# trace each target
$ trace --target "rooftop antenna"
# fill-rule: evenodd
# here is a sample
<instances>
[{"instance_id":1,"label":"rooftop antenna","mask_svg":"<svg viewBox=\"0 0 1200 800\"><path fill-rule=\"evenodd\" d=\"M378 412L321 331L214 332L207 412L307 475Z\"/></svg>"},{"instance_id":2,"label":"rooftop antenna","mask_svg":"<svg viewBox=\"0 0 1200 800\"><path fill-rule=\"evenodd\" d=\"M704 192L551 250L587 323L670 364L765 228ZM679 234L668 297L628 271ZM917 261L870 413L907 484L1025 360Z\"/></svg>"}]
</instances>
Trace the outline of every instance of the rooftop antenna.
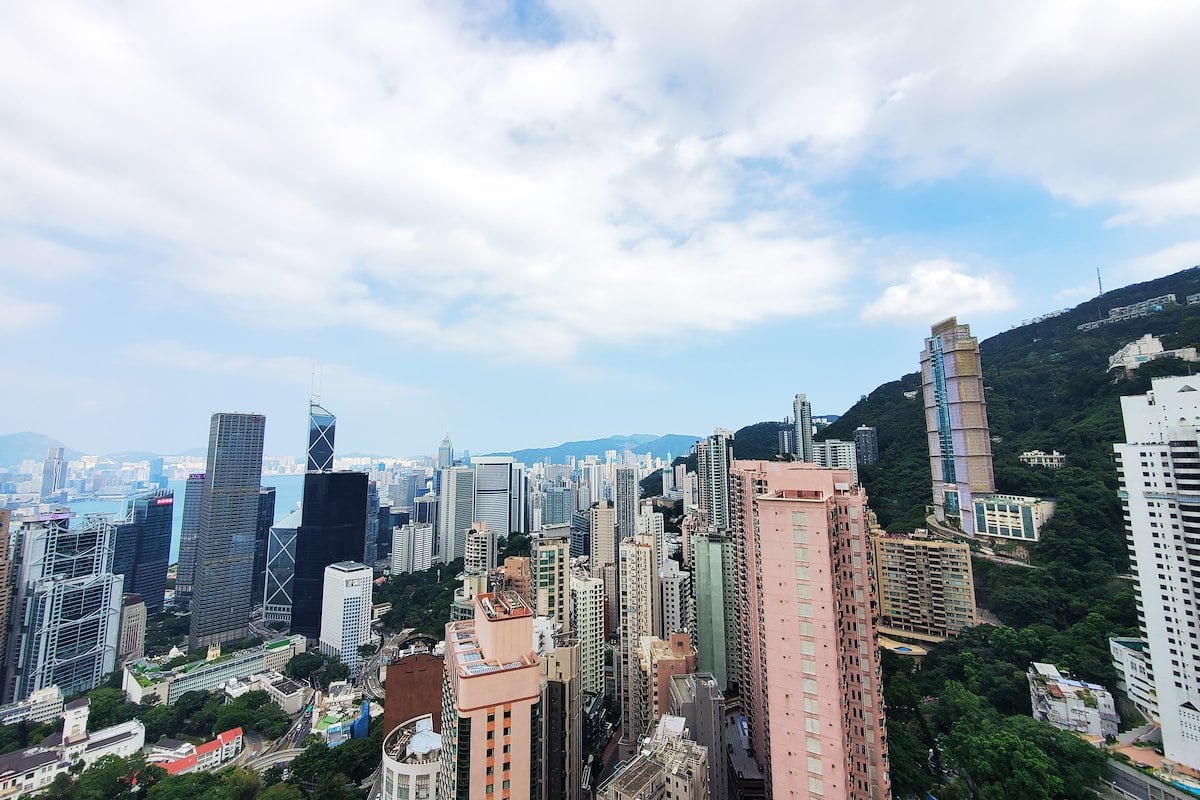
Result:
<instances>
[{"instance_id":1,"label":"rooftop antenna","mask_svg":"<svg viewBox=\"0 0 1200 800\"><path fill-rule=\"evenodd\" d=\"M312 372L310 384L310 404L315 405L320 405L321 377L319 364L315 360L312 365Z\"/></svg>"},{"instance_id":2,"label":"rooftop antenna","mask_svg":"<svg viewBox=\"0 0 1200 800\"><path fill-rule=\"evenodd\" d=\"M1101 271L1098 266L1096 270L1097 273L1097 277L1099 293L1100 295L1104 294L1101 277Z\"/></svg>"}]
</instances>

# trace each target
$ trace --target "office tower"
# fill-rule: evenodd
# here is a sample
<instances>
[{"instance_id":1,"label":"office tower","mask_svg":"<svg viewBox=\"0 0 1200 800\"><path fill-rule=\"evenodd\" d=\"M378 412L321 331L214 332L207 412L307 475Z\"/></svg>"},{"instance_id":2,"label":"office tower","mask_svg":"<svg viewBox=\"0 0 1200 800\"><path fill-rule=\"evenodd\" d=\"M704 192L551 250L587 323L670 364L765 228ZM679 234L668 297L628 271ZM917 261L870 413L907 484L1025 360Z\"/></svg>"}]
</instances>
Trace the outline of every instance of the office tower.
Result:
<instances>
[{"instance_id":1,"label":"office tower","mask_svg":"<svg viewBox=\"0 0 1200 800\"><path fill-rule=\"evenodd\" d=\"M464 561L464 570L469 573L478 574L486 574L496 567L498 556L498 535L496 531L490 529L485 522L479 521L467 532L466 539Z\"/></svg>"},{"instance_id":2,"label":"office tower","mask_svg":"<svg viewBox=\"0 0 1200 800\"><path fill-rule=\"evenodd\" d=\"M723 531L729 528L729 502L728 471L733 458L733 434L727 430L718 428L713 435L707 437L696 444L698 483L698 505L707 525Z\"/></svg>"},{"instance_id":3,"label":"office tower","mask_svg":"<svg viewBox=\"0 0 1200 800\"><path fill-rule=\"evenodd\" d=\"M696 624L696 643L698 650L698 670L714 674L723 691L739 683L740 654L739 645L741 639L737 626L737 589L736 564L733 543L731 537L710 530L694 537L692 546L694 562L695 587L694 596Z\"/></svg>"},{"instance_id":4,"label":"office tower","mask_svg":"<svg viewBox=\"0 0 1200 800\"><path fill-rule=\"evenodd\" d=\"M475 474L475 519L486 523L490 529L503 536L513 533L523 533L527 530L525 520L525 465L516 462L510 457L489 456L473 458Z\"/></svg>"},{"instance_id":5,"label":"office tower","mask_svg":"<svg viewBox=\"0 0 1200 800\"><path fill-rule=\"evenodd\" d=\"M855 443L831 439L823 441L813 442L814 463L825 468L850 470L853 482L858 484L858 468Z\"/></svg>"},{"instance_id":6,"label":"office tower","mask_svg":"<svg viewBox=\"0 0 1200 800\"><path fill-rule=\"evenodd\" d=\"M176 576L174 601L177 608L187 610L190 606L193 591L194 575L196 559L196 547L200 524L200 514L203 501L206 475L202 473L189 475L185 485L184 504L182 514L180 540Z\"/></svg>"},{"instance_id":7,"label":"office tower","mask_svg":"<svg viewBox=\"0 0 1200 800\"><path fill-rule=\"evenodd\" d=\"M378 485L375 481L369 481L367 489L366 528L364 551L362 562L372 566L377 559L377 543L379 536L379 517L380 499Z\"/></svg>"},{"instance_id":8,"label":"office tower","mask_svg":"<svg viewBox=\"0 0 1200 800\"><path fill-rule=\"evenodd\" d=\"M13 530L12 523L12 511L0 508L0 676L3 673L8 641L13 594L12 589L12 549L10 545ZM0 697L4 690L0 688Z\"/></svg>"},{"instance_id":9,"label":"office tower","mask_svg":"<svg viewBox=\"0 0 1200 800\"><path fill-rule=\"evenodd\" d=\"M1197 501L1200 490L1200 402L1200 381L1189 377L1153 378L1149 393L1121 398L1126 441L1114 444L1121 497L1136 584L1138 616L1144 647L1136 656L1138 672L1148 677L1156 700L1165 759L1195 770L1200 768L1200 651L1188 645L1193 622L1200 617L1200 595L1196 573L1200 571L1200 557L1193 543L1200 534L1200 513Z\"/></svg>"},{"instance_id":10,"label":"office tower","mask_svg":"<svg viewBox=\"0 0 1200 800\"><path fill-rule=\"evenodd\" d=\"M855 429L854 436L857 464L862 465L878 463L878 434L876 428L863 425Z\"/></svg>"},{"instance_id":11,"label":"office tower","mask_svg":"<svg viewBox=\"0 0 1200 800\"><path fill-rule=\"evenodd\" d=\"M604 615L605 598L603 581L580 572L572 575L570 579L571 603L571 629L580 646L580 669L582 691L588 695L601 694L604 690L604 662L605 658Z\"/></svg>"},{"instance_id":12,"label":"office tower","mask_svg":"<svg viewBox=\"0 0 1200 800\"><path fill-rule=\"evenodd\" d=\"M691 610L691 597L692 593L691 574L682 570L676 560L665 558L659 570L659 603L660 613L655 635L665 640L673 633L682 632L695 633L694 619Z\"/></svg>"},{"instance_id":13,"label":"office tower","mask_svg":"<svg viewBox=\"0 0 1200 800\"><path fill-rule=\"evenodd\" d=\"M296 558L296 546L297 532L302 520L302 510L297 508L269 530L263 604L265 621L282 623L290 627L291 620Z\"/></svg>"},{"instance_id":14,"label":"office tower","mask_svg":"<svg viewBox=\"0 0 1200 800\"><path fill-rule=\"evenodd\" d=\"M112 572L124 576L124 592L140 595L150 613L160 612L164 605L174 506L173 492L168 489L151 491L129 499L125 519L117 523L114 536L114 554Z\"/></svg>"},{"instance_id":15,"label":"office tower","mask_svg":"<svg viewBox=\"0 0 1200 800\"><path fill-rule=\"evenodd\" d=\"M570 550L569 529L564 525L544 529L532 542L530 560L531 565L532 601L531 605L537 617L550 617L563 633L570 631Z\"/></svg>"},{"instance_id":16,"label":"office tower","mask_svg":"<svg viewBox=\"0 0 1200 800\"><path fill-rule=\"evenodd\" d=\"M919 529L911 536L894 536L879 532L872 536L880 609L878 626L881 633L931 641L942 641L978 624L969 547L965 542L931 539L925 531Z\"/></svg>"},{"instance_id":17,"label":"office tower","mask_svg":"<svg viewBox=\"0 0 1200 800\"><path fill-rule=\"evenodd\" d=\"M376 543L376 556L382 560L390 560L390 557L394 528L407 523L399 519L399 514L394 515L391 502L387 500L381 500L379 509L377 513L377 521L378 533Z\"/></svg>"},{"instance_id":18,"label":"office tower","mask_svg":"<svg viewBox=\"0 0 1200 800\"><path fill-rule=\"evenodd\" d=\"M425 493L426 480L424 474L404 473L388 488L388 496L396 510L412 510L414 500Z\"/></svg>"},{"instance_id":19,"label":"office tower","mask_svg":"<svg viewBox=\"0 0 1200 800\"><path fill-rule=\"evenodd\" d=\"M579 799L584 758L583 745L583 697L580 687L580 647L577 640L565 633L552 636L549 645L538 650L541 665L541 698L540 705L542 754L540 760L543 771L539 781L543 800L575 800Z\"/></svg>"},{"instance_id":20,"label":"office tower","mask_svg":"<svg viewBox=\"0 0 1200 800\"><path fill-rule=\"evenodd\" d=\"M466 533L472 526L475 521L475 489L476 477L475 470L469 467L454 467L443 470L440 485L440 517L438 530L439 542L439 559L444 563L449 563L464 556Z\"/></svg>"},{"instance_id":21,"label":"office tower","mask_svg":"<svg viewBox=\"0 0 1200 800\"><path fill-rule=\"evenodd\" d=\"M314 638L319 637L322 620L323 586L325 569L332 564L360 559L365 548L367 475L360 472L341 471L335 472L305 473L300 526L296 529L295 566L292 595L291 632Z\"/></svg>"},{"instance_id":22,"label":"office tower","mask_svg":"<svg viewBox=\"0 0 1200 800\"><path fill-rule=\"evenodd\" d=\"M440 500L437 495L430 493L415 498L413 502L413 509L410 520L415 524L431 524L437 530L440 523Z\"/></svg>"},{"instance_id":23,"label":"office tower","mask_svg":"<svg viewBox=\"0 0 1200 800\"><path fill-rule=\"evenodd\" d=\"M147 608L140 595L127 593L123 597L120 619L120 629L117 656L118 663L144 657L144 646L147 616Z\"/></svg>"},{"instance_id":24,"label":"office tower","mask_svg":"<svg viewBox=\"0 0 1200 800\"><path fill-rule=\"evenodd\" d=\"M65 486L66 480L66 470L65 449L60 447L49 448L48 454L44 462L40 496L40 500L48 500L55 497Z\"/></svg>"},{"instance_id":25,"label":"office tower","mask_svg":"<svg viewBox=\"0 0 1200 800\"><path fill-rule=\"evenodd\" d=\"M798 460L804 462L813 462L813 428L811 406L805 394L795 394L793 408L793 422L794 426L793 445L793 452Z\"/></svg>"},{"instance_id":26,"label":"office tower","mask_svg":"<svg viewBox=\"0 0 1200 800\"><path fill-rule=\"evenodd\" d=\"M615 509L609 501L600 501L592 505L589 511L590 548L589 559L592 575L601 578L603 565L616 563L617 546Z\"/></svg>"},{"instance_id":27,"label":"office tower","mask_svg":"<svg viewBox=\"0 0 1200 800\"><path fill-rule=\"evenodd\" d=\"M442 738L434 727L431 713L405 720L402 724L390 728L384 740L381 767L382 775L380 800L407 800L419 798L433 798L441 756Z\"/></svg>"},{"instance_id":28,"label":"office tower","mask_svg":"<svg viewBox=\"0 0 1200 800\"><path fill-rule=\"evenodd\" d=\"M391 574L395 575L411 573L430 569L434 562L433 556L434 532L433 526L428 524L416 525L407 522L405 525L394 528L391 552Z\"/></svg>"},{"instance_id":29,"label":"office tower","mask_svg":"<svg viewBox=\"0 0 1200 800\"><path fill-rule=\"evenodd\" d=\"M314 401L309 405L309 428L306 472L333 471L336 417Z\"/></svg>"},{"instance_id":30,"label":"office tower","mask_svg":"<svg viewBox=\"0 0 1200 800\"><path fill-rule=\"evenodd\" d=\"M571 523L574 511L573 490L567 486L550 486L545 491L545 507L542 520L543 526L553 526Z\"/></svg>"},{"instance_id":31,"label":"office tower","mask_svg":"<svg viewBox=\"0 0 1200 800\"><path fill-rule=\"evenodd\" d=\"M571 542L570 557L575 558L586 556L590 557L591 551L590 520L591 515L590 510L580 510L573 513L570 520L570 530Z\"/></svg>"},{"instance_id":32,"label":"office tower","mask_svg":"<svg viewBox=\"0 0 1200 800\"><path fill-rule=\"evenodd\" d=\"M971 512L973 495L995 492L990 438L979 346L968 325L961 325L952 317L933 326L920 357L922 388L931 469L934 510L937 521L958 524L966 535L976 535L974 522Z\"/></svg>"},{"instance_id":33,"label":"office tower","mask_svg":"<svg viewBox=\"0 0 1200 800\"><path fill-rule=\"evenodd\" d=\"M476 596L473 619L447 623L442 720L442 750L436 797L466 800L523 800L540 797L541 766L540 659L532 649L533 613L514 592L501 592Z\"/></svg>"},{"instance_id":34,"label":"office tower","mask_svg":"<svg viewBox=\"0 0 1200 800\"><path fill-rule=\"evenodd\" d=\"M711 796L708 780L708 763L710 756L704 747L689 739L682 719L668 716L661 719L646 744L635 757L621 764L613 775L598 787L597 800L644 800L651 797L657 800L708 800ZM711 753L714 759L721 756Z\"/></svg>"},{"instance_id":35,"label":"office tower","mask_svg":"<svg viewBox=\"0 0 1200 800\"><path fill-rule=\"evenodd\" d=\"M642 637L652 636L655 630L657 582L657 567L655 559L653 538L645 534L637 534L619 544L619 644L617 678L622 711L621 728L621 744L632 748L644 731L642 726L646 713L639 669L639 646Z\"/></svg>"},{"instance_id":36,"label":"office tower","mask_svg":"<svg viewBox=\"0 0 1200 800\"><path fill-rule=\"evenodd\" d=\"M824 469L800 462L735 461L730 476L735 555L738 560L738 629L742 633L740 687L755 759L765 776L767 797L830 797L879 800L890 796L880 660L876 639L876 602L865 490L853 484L850 471ZM791 714L781 725L780 710Z\"/></svg>"},{"instance_id":37,"label":"office tower","mask_svg":"<svg viewBox=\"0 0 1200 800\"><path fill-rule=\"evenodd\" d=\"M454 465L454 454L453 445L448 432L439 446L436 467L439 470L450 468Z\"/></svg>"},{"instance_id":38,"label":"office tower","mask_svg":"<svg viewBox=\"0 0 1200 800\"><path fill-rule=\"evenodd\" d=\"M614 489L614 502L616 533L616 539L618 543L624 539L632 536L637 532L636 521L638 510L639 495L638 474L637 469L630 467L618 467L616 471Z\"/></svg>"},{"instance_id":39,"label":"office tower","mask_svg":"<svg viewBox=\"0 0 1200 800\"><path fill-rule=\"evenodd\" d=\"M190 649L245 639L248 633L262 463L265 416L252 414L216 413L211 418L206 474L197 539L189 644Z\"/></svg>"},{"instance_id":40,"label":"office tower","mask_svg":"<svg viewBox=\"0 0 1200 800\"><path fill-rule=\"evenodd\" d=\"M263 601L266 582L266 568L270 534L275 518L276 489L272 487L260 487L255 544L255 554L252 593L252 604L257 605Z\"/></svg>"},{"instance_id":41,"label":"office tower","mask_svg":"<svg viewBox=\"0 0 1200 800\"><path fill-rule=\"evenodd\" d=\"M164 459L161 457L153 457L150 461L148 483L152 484L160 488L167 488L167 480L164 475Z\"/></svg>"},{"instance_id":42,"label":"office tower","mask_svg":"<svg viewBox=\"0 0 1200 800\"><path fill-rule=\"evenodd\" d=\"M324 655L337 657L356 676L361 659L359 647L370 642L370 628L372 603L373 570L360 562L341 561L324 568L322 594L320 636L320 650Z\"/></svg>"},{"instance_id":43,"label":"office tower","mask_svg":"<svg viewBox=\"0 0 1200 800\"><path fill-rule=\"evenodd\" d=\"M669 691L668 715L682 717L693 741L705 747L708 754L708 782L711 800L725 800L728 796L728 763L724 732L725 726L725 712L724 697L714 676L709 673L697 673L672 676Z\"/></svg>"},{"instance_id":44,"label":"office tower","mask_svg":"<svg viewBox=\"0 0 1200 800\"><path fill-rule=\"evenodd\" d=\"M123 578L112 573L115 525L102 515L88 515L74 527L69 527L73 515L67 508L44 507L19 510L12 516L13 612L10 617L4 702L23 700L32 693L56 684L66 696L93 689L114 668L119 641Z\"/></svg>"}]
</instances>

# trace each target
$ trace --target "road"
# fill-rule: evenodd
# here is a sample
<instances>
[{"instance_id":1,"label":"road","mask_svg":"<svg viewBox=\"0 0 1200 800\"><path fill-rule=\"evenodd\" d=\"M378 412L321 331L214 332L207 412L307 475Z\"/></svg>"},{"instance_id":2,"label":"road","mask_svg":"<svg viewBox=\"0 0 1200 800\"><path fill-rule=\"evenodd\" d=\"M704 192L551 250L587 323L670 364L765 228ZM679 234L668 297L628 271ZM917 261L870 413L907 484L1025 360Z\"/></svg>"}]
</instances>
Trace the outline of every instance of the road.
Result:
<instances>
[{"instance_id":1,"label":"road","mask_svg":"<svg viewBox=\"0 0 1200 800\"><path fill-rule=\"evenodd\" d=\"M260 772L264 771L276 765L289 763L295 759L299 754L303 752L303 748L290 748L263 755L256 759L249 761L246 766Z\"/></svg>"},{"instance_id":2,"label":"road","mask_svg":"<svg viewBox=\"0 0 1200 800\"><path fill-rule=\"evenodd\" d=\"M391 657L394 649L414 633L414 629L405 629L399 633L387 638L382 642L381 646L360 670L358 682L368 697L377 701L384 701L385 693L384 688L379 679L379 669L384 659Z\"/></svg>"}]
</instances>

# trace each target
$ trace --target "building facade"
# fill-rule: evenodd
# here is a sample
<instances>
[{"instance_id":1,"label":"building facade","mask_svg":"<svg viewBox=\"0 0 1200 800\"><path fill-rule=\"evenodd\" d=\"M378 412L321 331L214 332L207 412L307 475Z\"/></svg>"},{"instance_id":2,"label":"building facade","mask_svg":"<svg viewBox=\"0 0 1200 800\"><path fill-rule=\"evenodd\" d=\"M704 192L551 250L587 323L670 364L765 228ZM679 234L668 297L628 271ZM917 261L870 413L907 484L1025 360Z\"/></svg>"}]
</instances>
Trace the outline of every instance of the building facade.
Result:
<instances>
[{"instance_id":1,"label":"building facade","mask_svg":"<svg viewBox=\"0 0 1200 800\"><path fill-rule=\"evenodd\" d=\"M876 427L862 425L854 430L854 442L856 450L856 460L859 465L867 465L877 463L879 458L878 447L878 433Z\"/></svg>"},{"instance_id":2,"label":"building facade","mask_svg":"<svg viewBox=\"0 0 1200 800\"><path fill-rule=\"evenodd\" d=\"M1039 541L1042 528L1054 513L1055 501L1041 498L1011 495L989 494L974 498L972 503L975 535L998 539L1030 543Z\"/></svg>"},{"instance_id":3,"label":"building facade","mask_svg":"<svg viewBox=\"0 0 1200 800\"><path fill-rule=\"evenodd\" d=\"M578 572L570 577L571 605L571 629L580 646L580 669L582 690L586 695L593 696L604 692L605 637L604 604L605 600L603 580Z\"/></svg>"},{"instance_id":4,"label":"building facade","mask_svg":"<svg viewBox=\"0 0 1200 800\"><path fill-rule=\"evenodd\" d=\"M365 549L368 476L363 472L339 471L337 472L305 473L301 520L296 532L295 566L292 589L291 631L317 639L321 634L324 578L326 567L344 561L360 562Z\"/></svg>"},{"instance_id":5,"label":"building facade","mask_svg":"<svg viewBox=\"0 0 1200 800\"><path fill-rule=\"evenodd\" d=\"M620 543L619 588L620 592L619 609L620 626L617 659L617 680L622 712L621 725L621 741L623 746L632 748L644 733L647 715L645 691L640 669L640 643L643 637L652 637L655 630L658 578L653 537L647 534L638 534Z\"/></svg>"},{"instance_id":6,"label":"building facade","mask_svg":"<svg viewBox=\"0 0 1200 800\"><path fill-rule=\"evenodd\" d=\"M206 478L204 473L189 474L186 482L182 515L174 597L175 607L187 610L190 606L193 590L196 556L196 547L199 533L201 508L203 501Z\"/></svg>"},{"instance_id":7,"label":"building facade","mask_svg":"<svg viewBox=\"0 0 1200 800\"><path fill-rule=\"evenodd\" d=\"M455 559L464 557L467 532L475 521L475 471L468 467L455 467L442 470L440 488L440 507L443 511L440 515L438 532L439 540L439 559L444 563L449 563Z\"/></svg>"},{"instance_id":8,"label":"building facade","mask_svg":"<svg viewBox=\"0 0 1200 800\"><path fill-rule=\"evenodd\" d=\"M338 657L354 676L362 659L358 649L372 640L370 631L373 577L373 573L370 567L358 562L344 561L327 566L324 573L320 650L324 655Z\"/></svg>"},{"instance_id":9,"label":"building facade","mask_svg":"<svg viewBox=\"0 0 1200 800\"><path fill-rule=\"evenodd\" d=\"M441 755L442 742L440 733L435 731L431 714L425 714L405 722L388 733L384 741L381 766L382 774L381 800L434 800Z\"/></svg>"},{"instance_id":10,"label":"building facade","mask_svg":"<svg viewBox=\"0 0 1200 800\"><path fill-rule=\"evenodd\" d=\"M933 326L920 357L922 388L931 471L934 514L939 522L959 525L966 535L975 535L974 517L971 513L973 496L995 493L990 436L979 344L967 325L959 325L956 318L952 317Z\"/></svg>"},{"instance_id":11,"label":"building facade","mask_svg":"<svg viewBox=\"0 0 1200 800\"><path fill-rule=\"evenodd\" d=\"M738 563L738 627L745 637L741 650L740 688L754 757L765 777L768 797L836 797L851 800L884 800L890 793L880 657L876 637L877 618L866 496L847 470L830 470L799 462L735 461L731 471L732 531Z\"/></svg>"},{"instance_id":12,"label":"building facade","mask_svg":"<svg viewBox=\"0 0 1200 800\"><path fill-rule=\"evenodd\" d=\"M831 439L813 443L814 462L820 466L833 469L842 469L849 470L852 474L854 483L858 483L857 444L853 442Z\"/></svg>"},{"instance_id":13,"label":"building facade","mask_svg":"<svg viewBox=\"0 0 1200 800\"><path fill-rule=\"evenodd\" d=\"M297 508L269 529L263 604L264 620L268 622L278 622L290 626L291 622L293 587L295 572L297 531L302 521L302 511Z\"/></svg>"},{"instance_id":14,"label":"building facade","mask_svg":"<svg viewBox=\"0 0 1200 800\"><path fill-rule=\"evenodd\" d=\"M114 549L113 572L124 576L124 592L140 594L148 612L159 613L164 607L174 505L173 491L169 490L156 490L130 498L124 520L117 523L114 535Z\"/></svg>"},{"instance_id":15,"label":"building facade","mask_svg":"<svg viewBox=\"0 0 1200 800\"><path fill-rule=\"evenodd\" d=\"M930 538L921 530L911 536L890 536L880 532L872 537L879 599L879 629L882 634L932 641L943 641L978 623L969 546L965 543Z\"/></svg>"},{"instance_id":16,"label":"building facade","mask_svg":"<svg viewBox=\"0 0 1200 800\"><path fill-rule=\"evenodd\" d=\"M797 393L794 398L793 407L793 423L794 427L793 444L793 452L799 461L810 463L814 461L815 457L813 450L813 425L811 405L805 394Z\"/></svg>"},{"instance_id":17,"label":"building facade","mask_svg":"<svg viewBox=\"0 0 1200 800\"><path fill-rule=\"evenodd\" d=\"M249 633L248 622L252 605L251 598L265 427L265 416L253 414L217 413L211 419L206 473L197 540L196 561L188 648L195 649L227 641L245 639Z\"/></svg>"},{"instance_id":18,"label":"building facade","mask_svg":"<svg viewBox=\"0 0 1200 800\"><path fill-rule=\"evenodd\" d=\"M696 446L698 485L698 506L706 524L720 531L729 530L729 490L728 481L729 467L733 459L734 441L731 431L718 428L713 435L699 441Z\"/></svg>"}]
</instances>

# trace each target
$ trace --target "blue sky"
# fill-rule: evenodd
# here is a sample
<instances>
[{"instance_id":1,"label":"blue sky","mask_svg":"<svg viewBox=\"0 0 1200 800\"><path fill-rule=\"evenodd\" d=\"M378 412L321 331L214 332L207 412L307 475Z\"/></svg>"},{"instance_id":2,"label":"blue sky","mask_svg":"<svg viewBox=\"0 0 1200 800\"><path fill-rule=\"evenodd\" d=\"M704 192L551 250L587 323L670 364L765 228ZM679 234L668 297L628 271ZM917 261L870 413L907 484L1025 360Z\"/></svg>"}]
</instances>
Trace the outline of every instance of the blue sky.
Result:
<instances>
[{"instance_id":1,"label":"blue sky","mask_svg":"<svg viewBox=\"0 0 1200 800\"><path fill-rule=\"evenodd\" d=\"M314 363L320 363L322 401L339 416L339 449L403 455L433 452L445 430L475 453L631 432L700 433L789 414L792 393L806 391L818 413L839 413L878 384L912 370L929 323L955 313L982 337L1093 295L1097 265L1110 288L1200 264L1200 110L1185 102L1200 66L1200 7L1064 3L694 4L614 2L344 4L293 2L127 5L11 4L0 11L0 324L8 389L0 402L9 429L42 431L82 450L147 449L168 452L202 445L213 410L253 410L268 414L268 452L299 452Z\"/></svg>"}]
</instances>

